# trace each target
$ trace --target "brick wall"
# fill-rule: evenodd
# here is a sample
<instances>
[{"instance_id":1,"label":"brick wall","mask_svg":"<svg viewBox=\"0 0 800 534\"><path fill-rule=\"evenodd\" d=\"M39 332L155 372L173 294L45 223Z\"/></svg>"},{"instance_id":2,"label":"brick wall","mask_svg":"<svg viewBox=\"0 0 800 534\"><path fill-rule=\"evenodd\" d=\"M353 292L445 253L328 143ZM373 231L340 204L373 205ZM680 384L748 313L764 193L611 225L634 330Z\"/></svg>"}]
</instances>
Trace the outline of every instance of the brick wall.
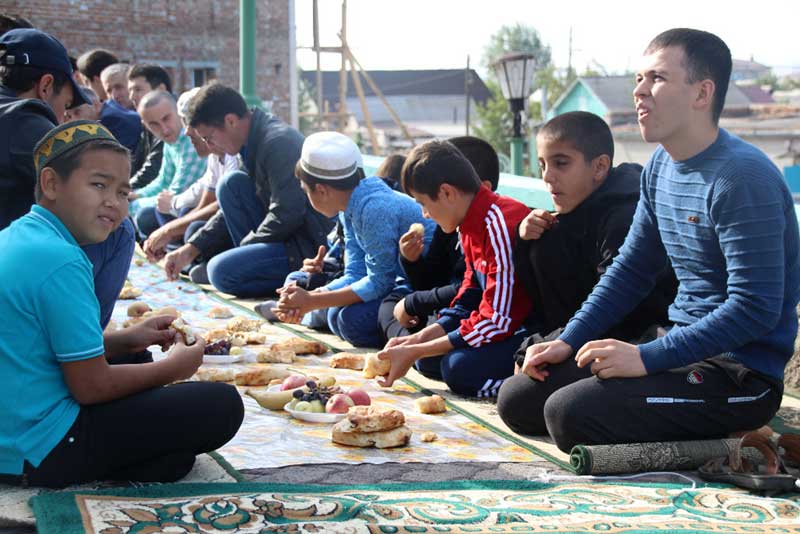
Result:
<instances>
[{"instance_id":1,"label":"brick wall","mask_svg":"<svg viewBox=\"0 0 800 534\"><path fill-rule=\"evenodd\" d=\"M38 28L56 36L75 57L92 48L106 48L122 59L131 62L144 61L160 63L173 73L176 90L193 87L194 70L205 66L216 67L217 76L224 84L239 88L239 0L125 0L113 1L91 0L4 0L0 11L25 17ZM259 98L272 103L273 111L284 120L289 121L289 35L288 0L258 0L257 5L257 90Z\"/></svg>"}]
</instances>

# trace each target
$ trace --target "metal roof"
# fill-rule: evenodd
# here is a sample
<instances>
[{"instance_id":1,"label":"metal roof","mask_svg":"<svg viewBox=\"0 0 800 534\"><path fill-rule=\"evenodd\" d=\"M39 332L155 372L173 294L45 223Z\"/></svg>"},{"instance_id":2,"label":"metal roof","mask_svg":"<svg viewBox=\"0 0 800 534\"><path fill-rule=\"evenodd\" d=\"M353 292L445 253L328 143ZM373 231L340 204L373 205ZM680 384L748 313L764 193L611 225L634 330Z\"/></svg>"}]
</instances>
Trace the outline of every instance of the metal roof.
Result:
<instances>
[{"instance_id":1,"label":"metal roof","mask_svg":"<svg viewBox=\"0 0 800 534\"><path fill-rule=\"evenodd\" d=\"M465 86L465 69L440 69L438 70L385 70L367 71L374 82L385 96L414 95L463 95ZM322 71L323 99L330 100L338 100L339 94L339 70L335 71ZM469 69L472 80L470 93L474 101L484 103L491 95L485 84L474 69ZM300 76L304 82L312 88L316 88L316 71L303 71ZM352 75L348 72L347 96L353 98L357 97L352 81ZM374 92L362 77L362 86L364 90L365 96L375 96Z\"/></svg>"}]
</instances>

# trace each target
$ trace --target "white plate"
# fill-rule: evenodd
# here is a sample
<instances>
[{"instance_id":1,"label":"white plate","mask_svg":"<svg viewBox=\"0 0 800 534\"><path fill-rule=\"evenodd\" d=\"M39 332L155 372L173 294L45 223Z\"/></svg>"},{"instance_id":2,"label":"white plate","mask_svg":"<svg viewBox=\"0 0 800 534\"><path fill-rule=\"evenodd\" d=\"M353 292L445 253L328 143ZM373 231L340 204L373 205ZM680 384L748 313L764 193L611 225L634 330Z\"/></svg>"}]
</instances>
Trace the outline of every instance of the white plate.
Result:
<instances>
[{"instance_id":1,"label":"white plate","mask_svg":"<svg viewBox=\"0 0 800 534\"><path fill-rule=\"evenodd\" d=\"M208 364L229 364L238 362L242 359L243 355L240 354L236 355L203 355L203 363Z\"/></svg>"},{"instance_id":2,"label":"white plate","mask_svg":"<svg viewBox=\"0 0 800 534\"><path fill-rule=\"evenodd\" d=\"M289 408L289 402L284 406L284 410L288 412L291 416L297 419L309 422L318 423L334 423L343 419L348 414L344 413L339 414L331 413L319 413L293 410Z\"/></svg>"}]
</instances>

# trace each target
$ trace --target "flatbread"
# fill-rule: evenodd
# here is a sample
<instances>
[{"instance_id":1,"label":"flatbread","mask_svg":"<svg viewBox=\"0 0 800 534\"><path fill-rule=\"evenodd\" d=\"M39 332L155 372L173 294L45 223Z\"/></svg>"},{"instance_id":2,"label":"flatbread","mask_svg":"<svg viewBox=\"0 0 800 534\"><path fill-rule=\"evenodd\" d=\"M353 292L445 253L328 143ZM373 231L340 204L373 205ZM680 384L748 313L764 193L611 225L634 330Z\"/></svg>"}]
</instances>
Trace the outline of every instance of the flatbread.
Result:
<instances>
[{"instance_id":1,"label":"flatbread","mask_svg":"<svg viewBox=\"0 0 800 534\"><path fill-rule=\"evenodd\" d=\"M257 353L257 363L293 363L296 354L290 350L262 350Z\"/></svg>"},{"instance_id":2,"label":"flatbread","mask_svg":"<svg viewBox=\"0 0 800 534\"><path fill-rule=\"evenodd\" d=\"M365 447L388 448L404 446L409 444L412 433L406 426L401 426L390 430L367 433L357 432L347 418L333 425L331 438L333 442L343 445L358 447Z\"/></svg>"},{"instance_id":3,"label":"flatbread","mask_svg":"<svg viewBox=\"0 0 800 534\"><path fill-rule=\"evenodd\" d=\"M253 368L236 373L235 378L236 385L243 386L262 386L269 385L272 380L284 378L292 374L291 372L273 367L265 367Z\"/></svg>"},{"instance_id":4,"label":"flatbread","mask_svg":"<svg viewBox=\"0 0 800 534\"><path fill-rule=\"evenodd\" d=\"M263 321L258 319L249 319L242 316L238 316L229 320L227 324L227 329L232 332L240 332L257 331L260 327Z\"/></svg>"},{"instance_id":5,"label":"flatbread","mask_svg":"<svg viewBox=\"0 0 800 534\"><path fill-rule=\"evenodd\" d=\"M326 346L320 342L297 337L293 337L286 340L273 344L270 350L291 350L296 354L310 354L319 355L324 354L328 350Z\"/></svg>"},{"instance_id":6,"label":"flatbread","mask_svg":"<svg viewBox=\"0 0 800 534\"><path fill-rule=\"evenodd\" d=\"M226 329L222 329L219 328L206 331L205 337L206 341L210 342L222 340L230 340L231 335Z\"/></svg>"},{"instance_id":7,"label":"flatbread","mask_svg":"<svg viewBox=\"0 0 800 534\"><path fill-rule=\"evenodd\" d=\"M341 353L334 354L330 362L330 367L333 368L349 369L354 370L363 370L365 363L365 358L363 354L356 354L344 352L339 352Z\"/></svg>"},{"instance_id":8,"label":"flatbread","mask_svg":"<svg viewBox=\"0 0 800 534\"><path fill-rule=\"evenodd\" d=\"M195 377L200 381L217 382L234 382L236 373L235 370L230 368L204 368L202 367L196 371Z\"/></svg>"},{"instance_id":9,"label":"flatbread","mask_svg":"<svg viewBox=\"0 0 800 534\"><path fill-rule=\"evenodd\" d=\"M184 340L187 345L192 345L196 342L196 338L192 329L184 320L179 317L172 322L170 326L183 336Z\"/></svg>"},{"instance_id":10,"label":"flatbread","mask_svg":"<svg viewBox=\"0 0 800 534\"><path fill-rule=\"evenodd\" d=\"M404 414L400 411L395 409L385 408L374 405L367 406L353 406L348 410L346 420L350 421L353 427L353 431L362 432L375 432L391 430L399 427L405 424L405 419Z\"/></svg>"}]
</instances>

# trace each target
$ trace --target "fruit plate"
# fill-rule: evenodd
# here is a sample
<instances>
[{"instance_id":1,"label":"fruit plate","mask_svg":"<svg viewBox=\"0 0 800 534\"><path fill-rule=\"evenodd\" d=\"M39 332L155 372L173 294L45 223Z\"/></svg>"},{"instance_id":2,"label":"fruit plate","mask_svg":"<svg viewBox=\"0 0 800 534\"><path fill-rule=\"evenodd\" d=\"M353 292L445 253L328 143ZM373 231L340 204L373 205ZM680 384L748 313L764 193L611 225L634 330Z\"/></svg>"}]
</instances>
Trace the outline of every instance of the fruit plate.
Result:
<instances>
[{"instance_id":1,"label":"fruit plate","mask_svg":"<svg viewBox=\"0 0 800 534\"><path fill-rule=\"evenodd\" d=\"M203 355L203 363L208 364L229 364L238 362L242 359L243 355L241 354L235 355Z\"/></svg>"},{"instance_id":2,"label":"fruit plate","mask_svg":"<svg viewBox=\"0 0 800 534\"><path fill-rule=\"evenodd\" d=\"M346 417L347 413L325 413L301 411L297 411L289 408L289 402L284 406L284 410L290 414L294 418L305 421L315 423L334 423L339 421Z\"/></svg>"}]
</instances>

